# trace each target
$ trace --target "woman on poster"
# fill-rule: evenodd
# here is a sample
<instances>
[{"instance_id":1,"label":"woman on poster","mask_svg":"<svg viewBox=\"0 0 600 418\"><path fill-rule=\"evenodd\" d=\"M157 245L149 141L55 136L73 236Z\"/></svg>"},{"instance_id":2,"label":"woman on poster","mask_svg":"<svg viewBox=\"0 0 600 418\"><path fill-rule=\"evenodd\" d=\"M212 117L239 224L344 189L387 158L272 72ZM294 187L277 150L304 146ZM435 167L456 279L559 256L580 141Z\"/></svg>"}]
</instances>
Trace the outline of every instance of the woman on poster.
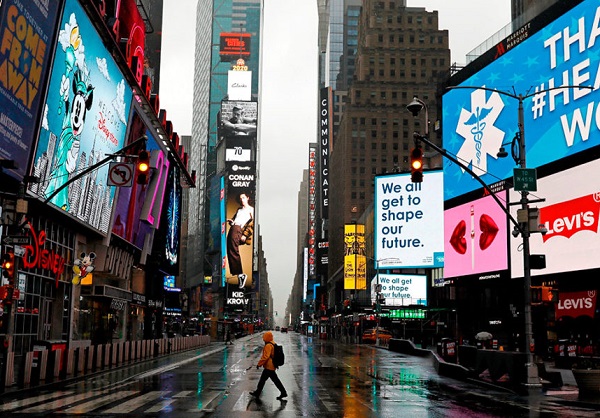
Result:
<instances>
[{"instance_id":1,"label":"woman on poster","mask_svg":"<svg viewBox=\"0 0 600 418\"><path fill-rule=\"evenodd\" d=\"M242 192L239 196L239 200L240 206L232 218L227 220L230 226L227 236L227 257L229 266L230 274L238 277L239 288L245 287L247 276L244 272L243 269L239 246L249 243L252 232L254 217L254 209L250 204L250 198L248 193Z\"/></svg>"}]
</instances>

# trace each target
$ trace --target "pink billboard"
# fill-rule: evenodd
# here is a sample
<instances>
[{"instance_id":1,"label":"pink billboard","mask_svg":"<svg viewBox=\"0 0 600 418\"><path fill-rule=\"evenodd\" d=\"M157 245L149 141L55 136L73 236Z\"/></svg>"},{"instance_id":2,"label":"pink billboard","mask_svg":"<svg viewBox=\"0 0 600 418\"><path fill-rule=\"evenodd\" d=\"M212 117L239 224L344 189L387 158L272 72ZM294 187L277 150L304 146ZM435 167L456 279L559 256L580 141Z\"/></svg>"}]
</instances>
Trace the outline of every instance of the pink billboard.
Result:
<instances>
[{"instance_id":1,"label":"pink billboard","mask_svg":"<svg viewBox=\"0 0 600 418\"><path fill-rule=\"evenodd\" d=\"M532 271L531 275L543 275L600 268L600 260L598 256L600 249L599 217L600 213L600 186L594 174L600 172L600 160L596 160L537 180L537 191L530 199L539 198L545 201L529 205L539 209L539 224L543 225L547 232L543 235L539 233L532 233L530 239L530 254L545 254L546 268ZM511 235L512 277L523 277L523 257L520 247L523 239L519 236L514 239ZM520 195L511 189L510 196L511 202L519 201ZM519 207L511 206L511 211L516 217L516 211Z\"/></svg>"},{"instance_id":2,"label":"pink billboard","mask_svg":"<svg viewBox=\"0 0 600 418\"><path fill-rule=\"evenodd\" d=\"M491 195L444 211L444 278L479 274L506 270L508 265L507 224L507 217L503 209ZM501 201L507 200L497 194Z\"/></svg>"}]
</instances>

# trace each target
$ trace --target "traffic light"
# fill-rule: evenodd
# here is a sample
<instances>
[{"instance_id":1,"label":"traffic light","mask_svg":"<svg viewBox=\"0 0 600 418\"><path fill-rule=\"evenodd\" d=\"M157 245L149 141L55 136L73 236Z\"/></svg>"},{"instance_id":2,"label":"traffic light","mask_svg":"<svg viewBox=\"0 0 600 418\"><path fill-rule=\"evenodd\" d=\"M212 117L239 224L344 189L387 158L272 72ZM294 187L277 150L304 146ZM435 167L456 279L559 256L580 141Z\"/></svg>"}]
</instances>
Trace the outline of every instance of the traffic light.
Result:
<instances>
[{"instance_id":1,"label":"traffic light","mask_svg":"<svg viewBox=\"0 0 600 418\"><path fill-rule=\"evenodd\" d=\"M12 284L14 277L14 253L11 251L3 254L2 259L2 276L7 279Z\"/></svg>"},{"instance_id":2,"label":"traffic light","mask_svg":"<svg viewBox=\"0 0 600 418\"><path fill-rule=\"evenodd\" d=\"M421 147L417 146L418 147L413 148L411 152L411 158L410 162L411 168L411 181L414 183L421 183L423 180L423 153Z\"/></svg>"},{"instance_id":3,"label":"traffic light","mask_svg":"<svg viewBox=\"0 0 600 418\"><path fill-rule=\"evenodd\" d=\"M543 301L543 299L542 286L532 286L530 287L531 293L531 305L540 305Z\"/></svg>"},{"instance_id":4,"label":"traffic light","mask_svg":"<svg viewBox=\"0 0 600 418\"><path fill-rule=\"evenodd\" d=\"M150 154L147 150L143 150L139 152L137 166L137 184L146 184L148 181L148 174L150 167Z\"/></svg>"}]
</instances>

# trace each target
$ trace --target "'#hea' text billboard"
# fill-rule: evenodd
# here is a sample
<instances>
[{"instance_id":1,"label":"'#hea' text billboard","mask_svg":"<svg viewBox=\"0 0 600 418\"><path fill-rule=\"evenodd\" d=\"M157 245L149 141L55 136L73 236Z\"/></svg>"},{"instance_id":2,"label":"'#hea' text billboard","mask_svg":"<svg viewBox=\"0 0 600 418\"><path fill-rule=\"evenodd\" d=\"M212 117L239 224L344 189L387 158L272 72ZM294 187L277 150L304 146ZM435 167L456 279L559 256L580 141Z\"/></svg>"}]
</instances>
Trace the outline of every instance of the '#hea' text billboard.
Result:
<instances>
[{"instance_id":1,"label":"'#hea' text billboard","mask_svg":"<svg viewBox=\"0 0 600 418\"><path fill-rule=\"evenodd\" d=\"M459 85L466 88L451 89L443 97L443 128L444 148L466 164L488 184L511 177L514 166L513 158L498 158L497 153L500 147L514 138L518 131L519 99L495 92L483 90L478 87L496 90L517 96L531 96L523 100L523 110L527 165L534 168L585 150L600 144L600 120L598 116L600 100L598 56L600 52L600 6L596 0L588 0L575 7L495 60ZM456 164L445 164L444 171L447 178L453 180L446 183L445 198L450 199L481 187L475 179ZM555 89L560 86L593 86L595 90L580 88Z\"/></svg>"}]
</instances>

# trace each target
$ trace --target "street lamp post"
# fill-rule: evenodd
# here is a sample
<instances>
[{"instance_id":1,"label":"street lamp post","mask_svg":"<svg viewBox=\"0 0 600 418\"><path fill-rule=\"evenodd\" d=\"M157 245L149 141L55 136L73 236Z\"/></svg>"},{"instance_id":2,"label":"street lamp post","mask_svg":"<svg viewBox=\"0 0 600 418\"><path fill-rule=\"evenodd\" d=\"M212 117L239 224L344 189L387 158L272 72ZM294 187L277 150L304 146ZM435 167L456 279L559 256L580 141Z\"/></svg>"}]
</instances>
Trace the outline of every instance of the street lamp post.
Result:
<instances>
[{"instance_id":1,"label":"street lamp post","mask_svg":"<svg viewBox=\"0 0 600 418\"><path fill-rule=\"evenodd\" d=\"M531 306L531 277L530 254L530 237L531 231L529 227L529 207L528 190L522 190L520 202L521 210L526 216L526 221L517 223L507 210L495 199L498 204L503 208L515 226L515 231L521 234L522 239L524 279L524 310L526 367L527 375L526 386L530 388L541 387L537 367L534 361L534 354L533 349L534 345ZM519 134L517 138L519 147L519 154L515 161L521 169L526 169L526 150L525 141L523 100L552 90L565 89L579 89L584 88L594 90L592 86L562 86L539 90L529 94L513 94L500 90L478 86L451 86L447 89L473 89L485 90L507 96L518 100L518 124ZM442 149L429 141L425 134L425 138L419 137L435 149L470 173L487 189L483 180L464 165L450 156ZM427 116L427 107L425 103L415 97L406 108L416 117L421 109L425 108ZM504 151L502 156L507 155Z\"/></svg>"}]
</instances>

